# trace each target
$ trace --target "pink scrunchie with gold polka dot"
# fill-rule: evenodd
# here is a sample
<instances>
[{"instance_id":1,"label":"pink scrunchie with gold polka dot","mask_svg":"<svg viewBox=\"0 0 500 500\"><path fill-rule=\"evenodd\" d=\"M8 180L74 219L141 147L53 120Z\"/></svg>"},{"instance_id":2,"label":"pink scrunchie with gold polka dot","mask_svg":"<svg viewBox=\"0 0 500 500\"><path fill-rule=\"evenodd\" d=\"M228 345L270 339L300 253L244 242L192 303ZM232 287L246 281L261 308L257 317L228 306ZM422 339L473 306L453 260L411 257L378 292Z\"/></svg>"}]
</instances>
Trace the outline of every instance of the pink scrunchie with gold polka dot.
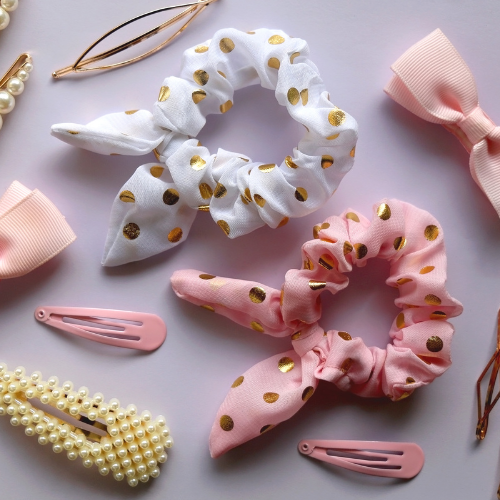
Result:
<instances>
[{"instance_id":1,"label":"pink scrunchie with gold polka dot","mask_svg":"<svg viewBox=\"0 0 500 500\"><path fill-rule=\"evenodd\" d=\"M257 364L235 380L217 415L210 435L210 451L214 458L261 434L294 415L313 394L320 378L334 383L341 389L366 397L386 396L396 401L408 396L416 388L430 383L451 365L450 348L454 328L446 319L461 314L463 306L448 294L446 287L446 257L442 228L432 215L407 203L396 200L384 200L377 205L371 222L361 215L349 210L338 216L333 216L314 228L314 239L305 243L302 248L303 269L288 271L281 291L253 282L217 277L194 270L177 271L172 277L172 286L179 297L228 317L237 323L276 337L291 336L293 350L272 357ZM385 349L366 346L362 339L337 330L324 331L317 322L321 315L320 295L325 289L334 294L348 286L348 279L343 273L351 271L353 264L362 267L372 257L387 259L392 264L386 284L399 288L400 296L394 303L403 310L395 319L389 333L394 342Z\"/></svg>"}]
</instances>

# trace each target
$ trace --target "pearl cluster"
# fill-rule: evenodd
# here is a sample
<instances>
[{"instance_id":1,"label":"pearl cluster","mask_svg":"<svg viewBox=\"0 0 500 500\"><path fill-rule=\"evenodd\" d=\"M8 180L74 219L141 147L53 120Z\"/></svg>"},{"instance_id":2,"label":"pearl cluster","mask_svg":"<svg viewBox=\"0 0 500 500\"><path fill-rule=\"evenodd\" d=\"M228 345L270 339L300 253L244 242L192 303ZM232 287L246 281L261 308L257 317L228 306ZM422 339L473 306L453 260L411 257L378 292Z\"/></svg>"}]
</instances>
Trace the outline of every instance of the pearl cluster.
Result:
<instances>
[{"instance_id":1,"label":"pearl cluster","mask_svg":"<svg viewBox=\"0 0 500 500\"><path fill-rule=\"evenodd\" d=\"M99 469L100 474L104 476L112 472L115 479L120 482L126 478L130 486L137 486L139 482L148 482L150 477L155 478L160 475L159 463L164 463L167 459L165 448L171 448L173 443L165 418L159 415L154 421L150 412L145 411L138 415L136 406L130 404L125 410L117 399L112 399L106 403L102 394L96 393L93 397L89 397L89 390L85 387L74 390L72 382L65 382L60 388L57 376L43 382L41 372L35 372L28 376L23 367L18 367L12 372L7 370L7 366L0 362L0 416L7 415L11 416L10 423L14 426L25 425L25 434L29 436L38 435L38 442L43 445L51 443L54 453L66 452L69 460L76 460L79 456L83 461L83 465L88 468L95 464ZM80 429L48 414L32 405L29 399L37 399L43 404L52 406L74 418L79 419L84 416L100 429L106 428L107 436L103 437Z\"/></svg>"},{"instance_id":2,"label":"pearl cluster","mask_svg":"<svg viewBox=\"0 0 500 500\"><path fill-rule=\"evenodd\" d=\"M33 68L32 59L28 56L26 60L13 76L10 77L5 86L5 87L0 90L0 129L2 128L3 122L2 115L9 113L15 108L15 100L14 96L20 95L24 89L24 82L28 80L29 74ZM0 30L1 26L2 10L0 7ZM6 0L0 0L2 7Z\"/></svg>"},{"instance_id":3,"label":"pearl cluster","mask_svg":"<svg viewBox=\"0 0 500 500\"><path fill-rule=\"evenodd\" d=\"M13 11L17 9L18 5L18 0L0 0L0 30L4 29L9 25L10 21L10 17L8 13Z\"/></svg>"}]
</instances>

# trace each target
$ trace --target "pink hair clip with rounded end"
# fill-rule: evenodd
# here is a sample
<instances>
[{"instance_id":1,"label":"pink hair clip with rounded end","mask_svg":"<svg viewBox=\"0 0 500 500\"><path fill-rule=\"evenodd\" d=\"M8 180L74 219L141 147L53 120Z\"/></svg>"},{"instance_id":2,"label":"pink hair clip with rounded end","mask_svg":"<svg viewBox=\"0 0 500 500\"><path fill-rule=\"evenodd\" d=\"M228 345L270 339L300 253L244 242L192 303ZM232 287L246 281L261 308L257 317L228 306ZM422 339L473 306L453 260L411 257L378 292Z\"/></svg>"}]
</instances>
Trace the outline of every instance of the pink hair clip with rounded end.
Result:
<instances>
[{"instance_id":1,"label":"pink hair clip with rounded end","mask_svg":"<svg viewBox=\"0 0 500 500\"><path fill-rule=\"evenodd\" d=\"M36 309L35 314L37 320L59 329L90 340L118 347L148 351L152 351L160 347L165 340L167 331L166 326L161 318L153 314L124 311L91 308L59 307L44 306Z\"/></svg>"}]
</instances>

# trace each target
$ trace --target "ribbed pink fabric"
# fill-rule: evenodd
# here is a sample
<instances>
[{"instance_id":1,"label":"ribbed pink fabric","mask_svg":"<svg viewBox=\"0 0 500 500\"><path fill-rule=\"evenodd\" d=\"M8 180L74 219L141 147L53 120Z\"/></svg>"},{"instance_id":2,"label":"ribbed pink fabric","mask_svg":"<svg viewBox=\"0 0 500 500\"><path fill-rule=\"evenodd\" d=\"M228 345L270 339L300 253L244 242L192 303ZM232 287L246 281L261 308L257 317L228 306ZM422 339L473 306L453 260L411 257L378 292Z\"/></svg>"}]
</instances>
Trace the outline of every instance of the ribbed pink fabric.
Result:
<instances>
[{"instance_id":1,"label":"ribbed pink fabric","mask_svg":"<svg viewBox=\"0 0 500 500\"><path fill-rule=\"evenodd\" d=\"M500 130L479 106L475 81L468 67L454 47L438 28L403 54L391 67L395 75L384 90L390 97L413 113L428 121L440 124L456 135L470 154L470 167L473 178L485 193L500 217Z\"/></svg>"},{"instance_id":2,"label":"ribbed pink fabric","mask_svg":"<svg viewBox=\"0 0 500 500\"><path fill-rule=\"evenodd\" d=\"M14 278L24 275L43 264L59 253L77 238L65 219L51 201L38 190L31 191L20 183L15 180L0 200L0 279Z\"/></svg>"},{"instance_id":3,"label":"ribbed pink fabric","mask_svg":"<svg viewBox=\"0 0 500 500\"><path fill-rule=\"evenodd\" d=\"M461 314L463 306L448 294L446 287L446 258L442 228L432 215L407 203L396 200L383 200L374 209L372 222L349 209L340 216L333 216L314 228L316 239L306 242L302 248L303 269L287 271L282 292L259 283L218 277L192 270L176 271L171 280L174 291L179 297L229 318L256 331L278 337L291 337L293 349L260 362L237 378L217 414L210 436L210 452L216 457L266 431L294 415L313 394L320 379L334 383L341 389L366 397L386 396L395 401L410 395L414 389L429 384L451 365L450 351L453 327L446 319ZM321 315L320 295L324 289L334 294L348 286L349 279L344 275L355 265L363 267L372 256L390 260L391 269L387 284L399 288L400 296L394 303L403 310L395 319L389 333L394 342L385 349L366 346L362 339L336 330L325 331L317 322Z\"/></svg>"}]
</instances>

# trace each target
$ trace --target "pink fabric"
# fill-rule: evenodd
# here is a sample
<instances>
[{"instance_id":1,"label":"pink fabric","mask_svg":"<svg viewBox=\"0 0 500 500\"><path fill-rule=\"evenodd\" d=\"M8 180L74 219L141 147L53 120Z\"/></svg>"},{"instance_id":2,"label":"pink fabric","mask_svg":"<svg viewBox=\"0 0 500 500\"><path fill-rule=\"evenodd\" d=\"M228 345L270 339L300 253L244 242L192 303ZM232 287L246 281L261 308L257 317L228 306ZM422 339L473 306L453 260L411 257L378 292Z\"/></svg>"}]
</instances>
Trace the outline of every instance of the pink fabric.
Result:
<instances>
[{"instance_id":1,"label":"pink fabric","mask_svg":"<svg viewBox=\"0 0 500 500\"><path fill-rule=\"evenodd\" d=\"M473 178L484 192L500 217L500 130L479 106L475 81L468 67L454 47L438 28L403 54L391 67L395 74L384 90L390 97L413 113L426 120L440 124L456 135L470 154L470 167Z\"/></svg>"},{"instance_id":2,"label":"pink fabric","mask_svg":"<svg viewBox=\"0 0 500 500\"><path fill-rule=\"evenodd\" d=\"M15 180L0 199L0 279L14 278L24 275L43 264L59 253L77 238L65 219L51 201L38 190L31 191L20 183Z\"/></svg>"},{"instance_id":3,"label":"pink fabric","mask_svg":"<svg viewBox=\"0 0 500 500\"><path fill-rule=\"evenodd\" d=\"M293 349L258 363L235 381L217 414L210 436L210 452L216 457L266 431L295 414L314 392L320 379L332 382L341 389L366 397L387 396L395 401L408 396L415 388L429 384L451 365L450 350L453 327L446 319L460 314L463 306L450 296L445 288L446 274L446 258L442 228L432 215L407 203L392 199L383 201L377 206L371 222L361 215L349 210L338 216L333 216L314 228L316 239L306 242L302 248L303 269L288 271L281 292L260 283L217 277L194 270L176 271L172 277L172 286L177 296L227 317L240 324L276 337L291 336ZM391 269L387 284L399 288L400 296L394 303L403 310L394 321L389 333L394 342L385 349L365 346L363 339L335 330L326 331L317 323L321 315L320 295L324 290L334 294L348 286L349 279L344 275L355 265L362 267L373 257L390 260Z\"/></svg>"}]
</instances>

